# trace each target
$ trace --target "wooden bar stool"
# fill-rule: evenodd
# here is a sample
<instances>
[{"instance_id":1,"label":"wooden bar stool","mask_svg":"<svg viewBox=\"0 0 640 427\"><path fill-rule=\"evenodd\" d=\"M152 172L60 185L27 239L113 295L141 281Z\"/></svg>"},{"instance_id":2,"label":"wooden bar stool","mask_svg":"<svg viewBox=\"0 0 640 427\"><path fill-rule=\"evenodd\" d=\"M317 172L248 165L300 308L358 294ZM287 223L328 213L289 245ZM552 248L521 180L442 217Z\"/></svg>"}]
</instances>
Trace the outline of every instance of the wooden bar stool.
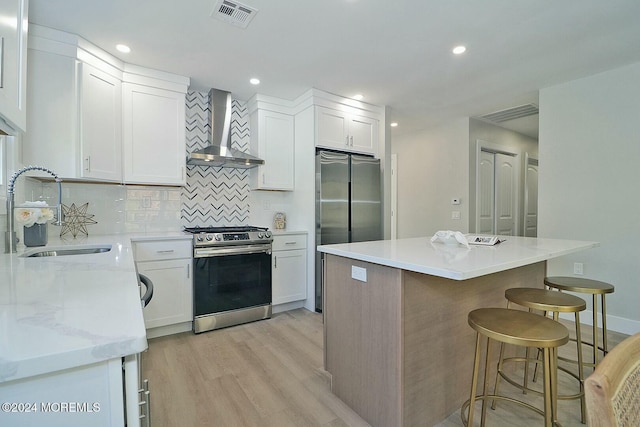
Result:
<instances>
[{"instance_id":1,"label":"wooden bar stool","mask_svg":"<svg viewBox=\"0 0 640 427\"><path fill-rule=\"evenodd\" d=\"M579 383L579 393L564 395L558 394L557 398L563 400L580 399L581 407L581 420L583 424L586 419L586 410L584 388L584 373L582 351L582 345L579 313L586 309L586 301L576 296L560 292L537 288L513 288L505 290L505 297L507 301L507 309L513 303L531 310L542 311L545 316L551 311L554 320L558 321L559 313L574 313L577 354L576 362L578 366L577 374L561 367L557 367L573 376ZM525 359L513 357L504 360L504 345L501 345L498 368L494 389L498 395L499 383L499 378L503 378L512 385L522 389L525 393L529 391L540 394L539 391L528 388L530 352L528 347ZM525 361L524 380L522 385L518 384L507 376L502 368L504 362L511 361ZM535 358L536 370L534 374L534 381L536 380L538 357ZM573 362L574 360L561 357L557 359Z\"/></svg>"},{"instance_id":2,"label":"wooden bar stool","mask_svg":"<svg viewBox=\"0 0 640 427\"><path fill-rule=\"evenodd\" d=\"M556 403L555 399L557 386L557 348L569 341L569 333L565 326L549 318L524 311L501 308L481 308L470 312L468 316L468 323L476 332L476 342L474 363L471 386L470 397L462 406L461 411L462 422L466 426L472 426L476 400L482 400L481 424L485 426L486 400L503 400L518 404L530 409L544 417L546 427L550 427L554 424L556 417ZM541 348L543 352L544 390L544 409L542 410L526 402L497 394L488 394L488 373L491 344L492 340L507 344L530 348ZM481 395L476 395L480 361L482 337L486 337L486 346L483 389Z\"/></svg>"},{"instance_id":3,"label":"wooden bar stool","mask_svg":"<svg viewBox=\"0 0 640 427\"><path fill-rule=\"evenodd\" d=\"M593 347L593 363L584 362L585 366L595 367L598 363L598 350L602 351L604 357L608 352L608 345L606 321L606 304L605 295L614 292L614 286L608 283L590 279L573 277L556 276L544 278L544 282L546 286L563 291L567 291L579 293L592 294L592 299L593 343L585 342L582 344ZM602 348L598 343L598 309L597 296L600 295L601 299L602 333Z\"/></svg>"}]
</instances>

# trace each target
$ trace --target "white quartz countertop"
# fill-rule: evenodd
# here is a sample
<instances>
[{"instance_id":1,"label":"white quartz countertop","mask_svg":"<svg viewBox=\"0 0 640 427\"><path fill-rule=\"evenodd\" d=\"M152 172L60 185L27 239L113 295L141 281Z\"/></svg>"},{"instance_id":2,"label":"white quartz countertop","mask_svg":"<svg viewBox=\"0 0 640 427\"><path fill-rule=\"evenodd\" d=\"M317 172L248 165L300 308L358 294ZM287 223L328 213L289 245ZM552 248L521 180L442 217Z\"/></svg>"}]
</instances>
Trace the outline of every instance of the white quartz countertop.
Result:
<instances>
[{"instance_id":1,"label":"white quartz countertop","mask_svg":"<svg viewBox=\"0 0 640 427\"><path fill-rule=\"evenodd\" d=\"M330 254L436 276L457 280L465 280L547 260L598 246L598 242L505 236L506 241L493 246L479 246L470 245L469 249L461 245L450 245L439 242L431 242L429 237L327 245L317 246L318 251Z\"/></svg>"},{"instance_id":2,"label":"white quartz countertop","mask_svg":"<svg viewBox=\"0 0 640 427\"><path fill-rule=\"evenodd\" d=\"M132 249L131 240L191 239L190 235L178 232L151 234L92 236L70 241L53 240L46 247L34 248L19 247L17 254L0 254L0 383L93 363L140 352L147 348L146 334ZM51 250L73 246L91 246L111 244L112 250L106 253L29 258L21 255L42 249Z\"/></svg>"}]
</instances>

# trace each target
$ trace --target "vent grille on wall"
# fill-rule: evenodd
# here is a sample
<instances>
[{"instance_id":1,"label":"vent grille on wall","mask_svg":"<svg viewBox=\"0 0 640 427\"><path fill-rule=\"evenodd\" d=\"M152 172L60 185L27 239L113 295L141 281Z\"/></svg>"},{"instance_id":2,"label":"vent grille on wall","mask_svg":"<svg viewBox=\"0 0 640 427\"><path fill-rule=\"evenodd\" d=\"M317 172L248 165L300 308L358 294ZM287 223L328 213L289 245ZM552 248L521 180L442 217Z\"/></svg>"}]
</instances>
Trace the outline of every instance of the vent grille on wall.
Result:
<instances>
[{"instance_id":1,"label":"vent grille on wall","mask_svg":"<svg viewBox=\"0 0 640 427\"><path fill-rule=\"evenodd\" d=\"M247 28L247 27L254 17L258 10L254 8L235 1L225 0L219 0L214 7L211 16L223 21L242 28Z\"/></svg>"},{"instance_id":2,"label":"vent grille on wall","mask_svg":"<svg viewBox=\"0 0 640 427\"><path fill-rule=\"evenodd\" d=\"M519 106L510 108L503 110L498 111L480 116L480 118L489 121L496 123L500 123L521 118L526 117L533 115L539 114L539 110L537 105L533 104L527 104Z\"/></svg>"}]
</instances>

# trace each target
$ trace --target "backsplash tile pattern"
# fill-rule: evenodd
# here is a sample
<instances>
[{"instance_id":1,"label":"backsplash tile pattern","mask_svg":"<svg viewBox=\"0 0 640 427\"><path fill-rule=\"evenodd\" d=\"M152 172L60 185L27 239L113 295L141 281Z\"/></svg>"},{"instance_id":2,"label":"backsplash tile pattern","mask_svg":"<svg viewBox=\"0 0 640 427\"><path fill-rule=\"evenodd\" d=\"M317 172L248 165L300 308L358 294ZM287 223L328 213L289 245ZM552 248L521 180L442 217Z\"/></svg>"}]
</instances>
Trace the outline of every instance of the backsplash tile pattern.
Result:
<instances>
[{"instance_id":1,"label":"backsplash tile pattern","mask_svg":"<svg viewBox=\"0 0 640 427\"><path fill-rule=\"evenodd\" d=\"M95 215L93 219L98 222L87 226L89 235L133 233L139 232L172 231L180 230L182 226L180 214L181 204L181 188L153 186L101 184L85 183L62 181L62 202L67 205L73 203L80 205L89 202L88 213ZM20 201L29 200L44 200L51 206L55 206L57 202L57 184L49 182L43 182L28 178L26 182L24 195ZM49 235L57 235L61 232L59 227L48 227Z\"/></svg>"},{"instance_id":2,"label":"backsplash tile pattern","mask_svg":"<svg viewBox=\"0 0 640 427\"><path fill-rule=\"evenodd\" d=\"M182 190L182 224L189 227L202 226L218 226L245 225L249 222L250 202L249 171L245 169L205 167L187 165L187 184ZM209 117L208 93L189 91L187 95L186 108L186 149L187 153L209 145L208 136L210 128ZM249 150L250 140L249 119L246 105L234 99L232 103L231 142L232 147L245 152Z\"/></svg>"}]
</instances>

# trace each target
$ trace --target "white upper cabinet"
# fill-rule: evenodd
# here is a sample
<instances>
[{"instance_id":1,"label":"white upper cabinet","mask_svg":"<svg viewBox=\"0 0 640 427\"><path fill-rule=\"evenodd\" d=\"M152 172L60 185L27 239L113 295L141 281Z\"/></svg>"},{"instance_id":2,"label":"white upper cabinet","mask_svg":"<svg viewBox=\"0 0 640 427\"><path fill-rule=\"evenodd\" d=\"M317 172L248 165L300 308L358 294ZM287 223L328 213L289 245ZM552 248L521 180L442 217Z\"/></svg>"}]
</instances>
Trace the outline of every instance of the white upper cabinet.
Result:
<instances>
[{"instance_id":1,"label":"white upper cabinet","mask_svg":"<svg viewBox=\"0 0 640 427\"><path fill-rule=\"evenodd\" d=\"M377 155L378 145L378 120L368 117L344 111L318 106L316 106L315 114L316 114L316 147L335 149L342 151L354 152L373 155Z\"/></svg>"},{"instance_id":2,"label":"white upper cabinet","mask_svg":"<svg viewBox=\"0 0 640 427\"><path fill-rule=\"evenodd\" d=\"M185 164L185 93L178 92L132 83L123 83L123 116L124 182L128 183L184 185L186 179Z\"/></svg>"},{"instance_id":3,"label":"white upper cabinet","mask_svg":"<svg viewBox=\"0 0 640 427\"><path fill-rule=\"evenodd\" d=\"M28 16L28 0L3 0L0 4L0 59L0 129L9 134L14 134L18 131L24 131L26 127L26 92L27 70L27 38Z\"/></svg>"},{"instance_id":4,"label":"white upper cabinet","mask_svg":"<svg viewBox=\"0 0 640 427\"><path fill-rule=\"evenodd\" d=\"M98 67L100 63L96 61L91 64L77 60L75 49L55 49L49 51L46 41L37 37L32 37L29 49L29 85L27 96L29 125L23 140L23 163L44 166L54 171L63 179L74 179L122 182L121 151L122 137L121 133L122 111L121 73L109 66Z\"/></svg>"},{"instance_id":5,"label":"white upper cabinet","mask_svg":"<svg viewBox=\"0 0 640 427\"><path fill-rule=\"evenodd\" d=\"M260 109L251 113L251 152L264 160L265 164L252 169L253 188L267 190L294 190L294 116L278 112Z\"/></svg>"},{"instance_id":6,"label":"white upper cabinet","mask_svg":"<svg viewBox=\"0 0 640 427\"><path fill-rule=\"evenodd\" d=\"M122 153L121 145L122 135L122 85L119 79L86 63L78 63L79 71L79 79L77 87L79 98L78 110L79 114L79 137L82 156L82 163L80 172L77 177L116 182L121 181L122 171L121 163Z\"/></svg>"},{"instance_id":7,"label":"white upper cabinet","mask_svg":"<svg viewBox=\"0 0 640 427\"><path fill-rule=\"evenodd\" d=\"M47 166L64 179L167 185L183 185L185 180L185 95L189 82L188 78L125 64L77 36L33 25L30 36L29 53L29 85L27 96L29 123L23 146L23 163Z\"/></svg>"}]
</instances>

